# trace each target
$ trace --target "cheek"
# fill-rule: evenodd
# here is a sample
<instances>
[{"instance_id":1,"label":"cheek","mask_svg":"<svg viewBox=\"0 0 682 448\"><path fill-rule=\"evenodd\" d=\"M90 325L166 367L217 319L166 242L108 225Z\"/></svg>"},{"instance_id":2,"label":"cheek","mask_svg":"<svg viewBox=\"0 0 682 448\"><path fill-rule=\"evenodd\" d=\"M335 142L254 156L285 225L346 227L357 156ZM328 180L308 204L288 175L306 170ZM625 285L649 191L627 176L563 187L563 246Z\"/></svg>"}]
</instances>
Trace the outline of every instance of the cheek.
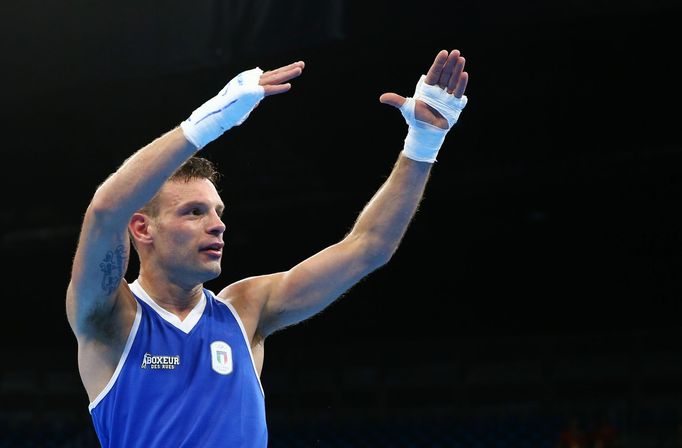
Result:
<instances>
[{"instance_id":1,"label":"cheek","mask_svg":"<svg viewBox=\"0 0 682 448\"><path fill-rule=\"evenodd\" d=\"M194 241L195 238L194 235L195 234L190 228L180 226L172 232L171 231L169 235L174 245L179 246L185 246Z\"/></svg>"},{"instance_id":2,"label":"cheek","mask_svg":"<svg viewBox=\"0 0 682 448\"><path fill-rule=\"evenodd\" d=\"M194 239L194 233L190 226L186 225L171 225L167 223L166 224L157 226L157 237L161 243L167 246L170 246L169 249L177 248L186 245Z\"/></svg>"}]
</instances>

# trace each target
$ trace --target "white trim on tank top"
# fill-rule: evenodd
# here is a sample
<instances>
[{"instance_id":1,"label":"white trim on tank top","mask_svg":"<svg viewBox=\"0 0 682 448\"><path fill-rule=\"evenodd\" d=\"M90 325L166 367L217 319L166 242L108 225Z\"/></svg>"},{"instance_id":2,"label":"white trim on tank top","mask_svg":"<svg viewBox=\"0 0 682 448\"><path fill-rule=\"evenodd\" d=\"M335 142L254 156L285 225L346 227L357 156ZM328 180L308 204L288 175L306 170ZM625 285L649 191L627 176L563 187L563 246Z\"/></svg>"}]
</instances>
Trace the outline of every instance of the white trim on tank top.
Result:
<instances>
[{"instance_id":1,"label":"white trim on tank top","mask_svg":"<svg viewBox=\"0 0 682 448\"><path fill-rule=\"evenodd\" d=\"M256 367L255 360L251 347L250 341L248 339L246 331L242 321L233 305L228 301L213 294L217 301L226 305L233 315L238 324L240 328L245 342L249 352L254 372L260 386L263 396L265 396L264 390Z\"/></svg>"},{"instance_id":2,"label":"white trim on tank top","mask_svg":"<svg viewBox=\"0 0 682 448\"><path fill-rule=\"evenodd\" d=\"M201 298L186 317L183 321L176 315L157 304L146 292L141 286L138 279L129 285L132 292L138 297L146 303L159 314L160 317L186 334L190 332L198 322L203 314L206 304L205 294L202 294Z\"/></svg>"}]
</instances>

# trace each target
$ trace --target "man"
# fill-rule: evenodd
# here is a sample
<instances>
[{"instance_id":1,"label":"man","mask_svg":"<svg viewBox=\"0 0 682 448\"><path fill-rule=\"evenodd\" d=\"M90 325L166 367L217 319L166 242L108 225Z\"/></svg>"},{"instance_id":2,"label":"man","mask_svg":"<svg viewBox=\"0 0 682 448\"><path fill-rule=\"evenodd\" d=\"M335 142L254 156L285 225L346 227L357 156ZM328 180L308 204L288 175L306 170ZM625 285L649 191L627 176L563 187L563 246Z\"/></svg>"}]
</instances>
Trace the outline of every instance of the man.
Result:
<instances>
[{"instance_id":1,"label":"man","mask_svg":"<svg viewBox=\"0 0 682 448\"><path fill-rule=\"evenodd\" d=\"M387 180L363 209L350 232L343 239L285 271L242 279L214 294L202 285L220 275L225 225L221 219L224 206L215 186L216 175L210 162L194 154L229 129L243 122L264 97L286 93L305 67L301 61L265 73L257 68L241 73L179 125L135 153L98 187L84 216L66 299L67 316L78 343L79 372L90 401L89 407L98 437L103 447L266 447L268 438L263 391L259 379L263 363L265 338L274 332L308 318L321 311L360 280L390 260L415 213L446 133L456 122L468 99L464 95L468 78L460 52L441 50L426 74L420 78L413 98L385 92L379 101L399 108L409 126L405 145ZM141 263L137 279L129 285L124 278L129 259L131 240Z\"/></svg>"}]
</instances>

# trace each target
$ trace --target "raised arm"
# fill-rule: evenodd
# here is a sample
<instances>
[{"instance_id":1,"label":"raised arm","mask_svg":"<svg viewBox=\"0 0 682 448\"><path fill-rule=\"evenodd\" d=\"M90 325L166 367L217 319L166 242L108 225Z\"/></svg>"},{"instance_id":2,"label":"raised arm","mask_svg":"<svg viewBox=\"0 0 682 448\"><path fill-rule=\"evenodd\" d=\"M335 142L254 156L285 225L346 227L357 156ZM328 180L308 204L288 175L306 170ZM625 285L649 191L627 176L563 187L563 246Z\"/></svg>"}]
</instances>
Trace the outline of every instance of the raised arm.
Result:
<instances>
[{"instance_id":1,"label":"raised arm","mask_svg":"<svg viewBox=\"0 0 682 448\"><path fill-rule=\"evenodd\" d=\"M242 123L263 97L286 92L291 86L288 81L300 75L304 66L301 61L264 73L259 68L240 73L214 97L196 109L192 115L179 126L166 133L132 155L110 176L97 189L85 213L73 263L66 301L68 319L77 337L86 337L106 327L110 329L113 309L120 317L122 308L134 306L126 295L122 280L127 267L130 251L127 227L132 215L150 200L177 168L191 156L231 127ZM114 322L114 326L127 325Z\"/></svg>"},{"instance_id":2,"label":"raised arm","mask_svg":"<svg viewBox=\"0 0 682 448\"><path fill-rule=\"evenodd\" d=\"M248 279L230 286L220 293L227 297L264 297L262 307L258 311L258 332L264 337L284 327L301 321L321 311L364 277L389 261L397 249L420 203L433 163L448 130L454 125L466 103L465 90L469 75L464 70L464 59L458 50L449 51L441 50L427 73L420 79L413 98L406 98L394 93L386 93L380 97L380 101L400 109L409 126L404 148L388 178L360 213L351 231L339 242L310 257L286 272ZM255 294L248 294L249 290L256 290Z\"/></svg>"}]
</instances>

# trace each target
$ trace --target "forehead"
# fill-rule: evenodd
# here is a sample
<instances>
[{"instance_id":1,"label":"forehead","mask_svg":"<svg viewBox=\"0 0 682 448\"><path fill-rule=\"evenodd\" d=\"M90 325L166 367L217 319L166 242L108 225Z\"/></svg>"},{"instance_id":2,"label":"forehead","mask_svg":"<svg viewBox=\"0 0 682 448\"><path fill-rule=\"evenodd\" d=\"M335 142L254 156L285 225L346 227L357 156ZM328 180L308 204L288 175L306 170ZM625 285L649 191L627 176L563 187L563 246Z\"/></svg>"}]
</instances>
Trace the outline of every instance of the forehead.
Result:
<instances>
[{"instance_id":1,"label":"forehead","mask_svg":"<svg viewBox=\"0 0 682 448\"><path fill-rule=\"evenodd\" d=\"M223 206L223 203L217 190L213 183L207 179L193 179L188 181L180 180L169 181L165 183L159 192L159 199L163 206L177 207L189 202L203 202L211 204L213 206Z\"/></svg>"}]
</instances>

